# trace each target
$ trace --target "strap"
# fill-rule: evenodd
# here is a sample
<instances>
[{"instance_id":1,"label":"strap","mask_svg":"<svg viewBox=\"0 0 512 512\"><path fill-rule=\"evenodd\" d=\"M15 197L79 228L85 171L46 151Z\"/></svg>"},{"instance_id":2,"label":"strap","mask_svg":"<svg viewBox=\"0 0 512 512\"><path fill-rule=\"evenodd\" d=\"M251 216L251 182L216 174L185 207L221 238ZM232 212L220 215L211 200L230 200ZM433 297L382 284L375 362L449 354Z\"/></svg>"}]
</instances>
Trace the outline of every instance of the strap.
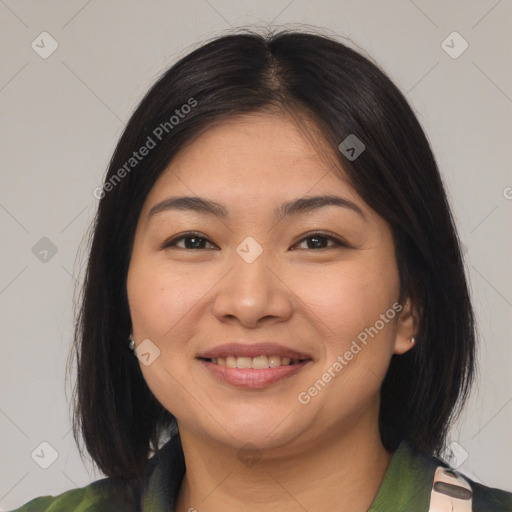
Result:
<instances>
[{"instance_id":1,"label":"strap","mask_svg":"<svg viewBox=\"0 0 512 512\"><path fill-rule=\"evenodd\" d=\"M434 476L431 494L429 512L472 512L472 489L468 482L458 473L451 469L440 466L436 468Z\"/></svg>"}]
</instances>

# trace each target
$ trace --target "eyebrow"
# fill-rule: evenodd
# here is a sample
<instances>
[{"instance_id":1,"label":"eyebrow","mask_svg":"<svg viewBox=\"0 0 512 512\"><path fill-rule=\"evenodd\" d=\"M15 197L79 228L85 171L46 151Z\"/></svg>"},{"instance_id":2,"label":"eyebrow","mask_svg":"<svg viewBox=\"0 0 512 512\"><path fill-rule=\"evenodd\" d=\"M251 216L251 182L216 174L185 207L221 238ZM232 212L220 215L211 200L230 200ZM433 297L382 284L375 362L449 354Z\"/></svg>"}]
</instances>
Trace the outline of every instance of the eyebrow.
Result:
<instances>
[{"instance_id":1,"label":"eyebrow","mask_svg":"<svg viewBox=\"0 0 512 512\"><path fill-rule=\"evenodd\" d=\"M214 201L199 197L187 196L181 196L177 197L170 197L152 207L147 216L147 223L157 214L166 211L174 210L181 211L191 211L204 214L212 215L218 218L223 219L229 217L229 210L224 206ZM367 219L360 207L347 199L333 195L316 196L304 197L289 201L282 204L274 210L274 215L278 217L290 216L308 213L314 210L329 206L336 206L345 208L353 211L359 214L366 222Z\"/></svg>"}]
</instances>

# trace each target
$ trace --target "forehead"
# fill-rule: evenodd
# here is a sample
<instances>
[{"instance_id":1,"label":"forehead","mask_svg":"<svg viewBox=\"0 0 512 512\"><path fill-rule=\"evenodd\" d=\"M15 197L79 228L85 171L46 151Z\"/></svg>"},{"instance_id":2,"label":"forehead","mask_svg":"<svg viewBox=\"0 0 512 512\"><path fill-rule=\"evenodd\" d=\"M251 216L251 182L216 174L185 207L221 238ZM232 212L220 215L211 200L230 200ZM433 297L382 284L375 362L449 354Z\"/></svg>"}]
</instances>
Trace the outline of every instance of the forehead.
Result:
<instances>
[{"instance_id":1,"label":"forehead","mask_svg":"<svg viewBox=\"0 0 512 512\"><path fill-rule=\"evenodd\" d=\"M170 195L181 194L215 197L224 202L259 205L285 200L289 197L341 192L348 199L354 199L358 197L332 150L320 135L317 128L313 124L302 125L286 114L257 113L229 118L205 131L190 144L179 151L159 178L147 198L145 209Z\"/></svg>"}]
</instances>

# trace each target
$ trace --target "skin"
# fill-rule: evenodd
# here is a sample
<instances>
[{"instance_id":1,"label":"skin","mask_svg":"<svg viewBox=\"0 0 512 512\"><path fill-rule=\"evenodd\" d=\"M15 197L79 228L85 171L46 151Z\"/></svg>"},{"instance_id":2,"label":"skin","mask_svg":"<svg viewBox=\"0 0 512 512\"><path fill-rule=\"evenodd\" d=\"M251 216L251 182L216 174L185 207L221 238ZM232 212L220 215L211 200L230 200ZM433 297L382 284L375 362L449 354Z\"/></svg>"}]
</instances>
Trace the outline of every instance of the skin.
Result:
<instances>
[{"instance_id":1,"label":"skin","mask_svg":"<svg viewBox=\"0 0 512 512\"><path fill-rule=\"evenodd\" d=\"M342 169L334 170L321 155L330 151L321 140L314 145L290 116L278 112L246 115L228 119L206 131L174 158L147 196L137 226L127 283L134 338L137 344L148 338L160 349L160 355L149 365L140 364L146 383L161 404L177 418L187 467L178 498L177 511L271 511L336 510L367 511L378 491L392 454L384 449L378 431L379 391L392 355L410 351L419 318L409 299L402 300L403 310L387 323L335 377L305 405L298 401L298 394L308 390L366 328L370 327L398 301L400 288L394 245L389 225L361 199L347 180ZM218 381L195 356L217 345L242 339L259 342L267 339L310 354L314 360L293 376L262 389L240 388ZM193 211L166 210L148 219L150 208L168 197L180 195L200 196L223 204L231 213L224 219ZM273 208L300 197L327 194L343 197L359 207L363 216L349 208L327 206L302 214L274 217ZM247 236L254 238L264 251L253 263L247 263L235 250ZM307 233L311 231L327 232L349 245L340 247L328 239L319 239L320 249ZM182 239L164 248L165 243L190 230L200 231L203 242ZM245 458L248 440L255 447L256 463Z\"/></svg>"}]
</instances>

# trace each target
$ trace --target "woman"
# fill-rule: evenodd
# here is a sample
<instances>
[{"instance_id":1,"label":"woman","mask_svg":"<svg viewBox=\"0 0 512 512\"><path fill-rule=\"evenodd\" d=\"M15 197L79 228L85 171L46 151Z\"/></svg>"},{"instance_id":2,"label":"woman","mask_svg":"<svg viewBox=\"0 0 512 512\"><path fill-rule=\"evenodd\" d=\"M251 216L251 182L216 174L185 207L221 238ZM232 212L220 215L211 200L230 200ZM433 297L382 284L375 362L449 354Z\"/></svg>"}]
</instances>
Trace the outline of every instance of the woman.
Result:
<instances>
[{"instance_id":1,"label":"woman","mask_svg":"<svg viewBox=\"0 0 512 512\"><path fill-rule=\"evenodd\" d=\"M266 37L248 32L214 39L176 63L150 90L130 120L115 151L104 185L94 193L100 200L76 333L77 361L74 430L97 465L109 477L55 497L38 497L18 511L92 510L96 511L343 510L357 511L512 511L512 494L471 481L437 458L445 446L448 429L467 397L474 374L474 321L458 240L438 169L425 135L402 94L375 64L337 41L317 35L286 31Z\"/></svg>"}]
</instances>

